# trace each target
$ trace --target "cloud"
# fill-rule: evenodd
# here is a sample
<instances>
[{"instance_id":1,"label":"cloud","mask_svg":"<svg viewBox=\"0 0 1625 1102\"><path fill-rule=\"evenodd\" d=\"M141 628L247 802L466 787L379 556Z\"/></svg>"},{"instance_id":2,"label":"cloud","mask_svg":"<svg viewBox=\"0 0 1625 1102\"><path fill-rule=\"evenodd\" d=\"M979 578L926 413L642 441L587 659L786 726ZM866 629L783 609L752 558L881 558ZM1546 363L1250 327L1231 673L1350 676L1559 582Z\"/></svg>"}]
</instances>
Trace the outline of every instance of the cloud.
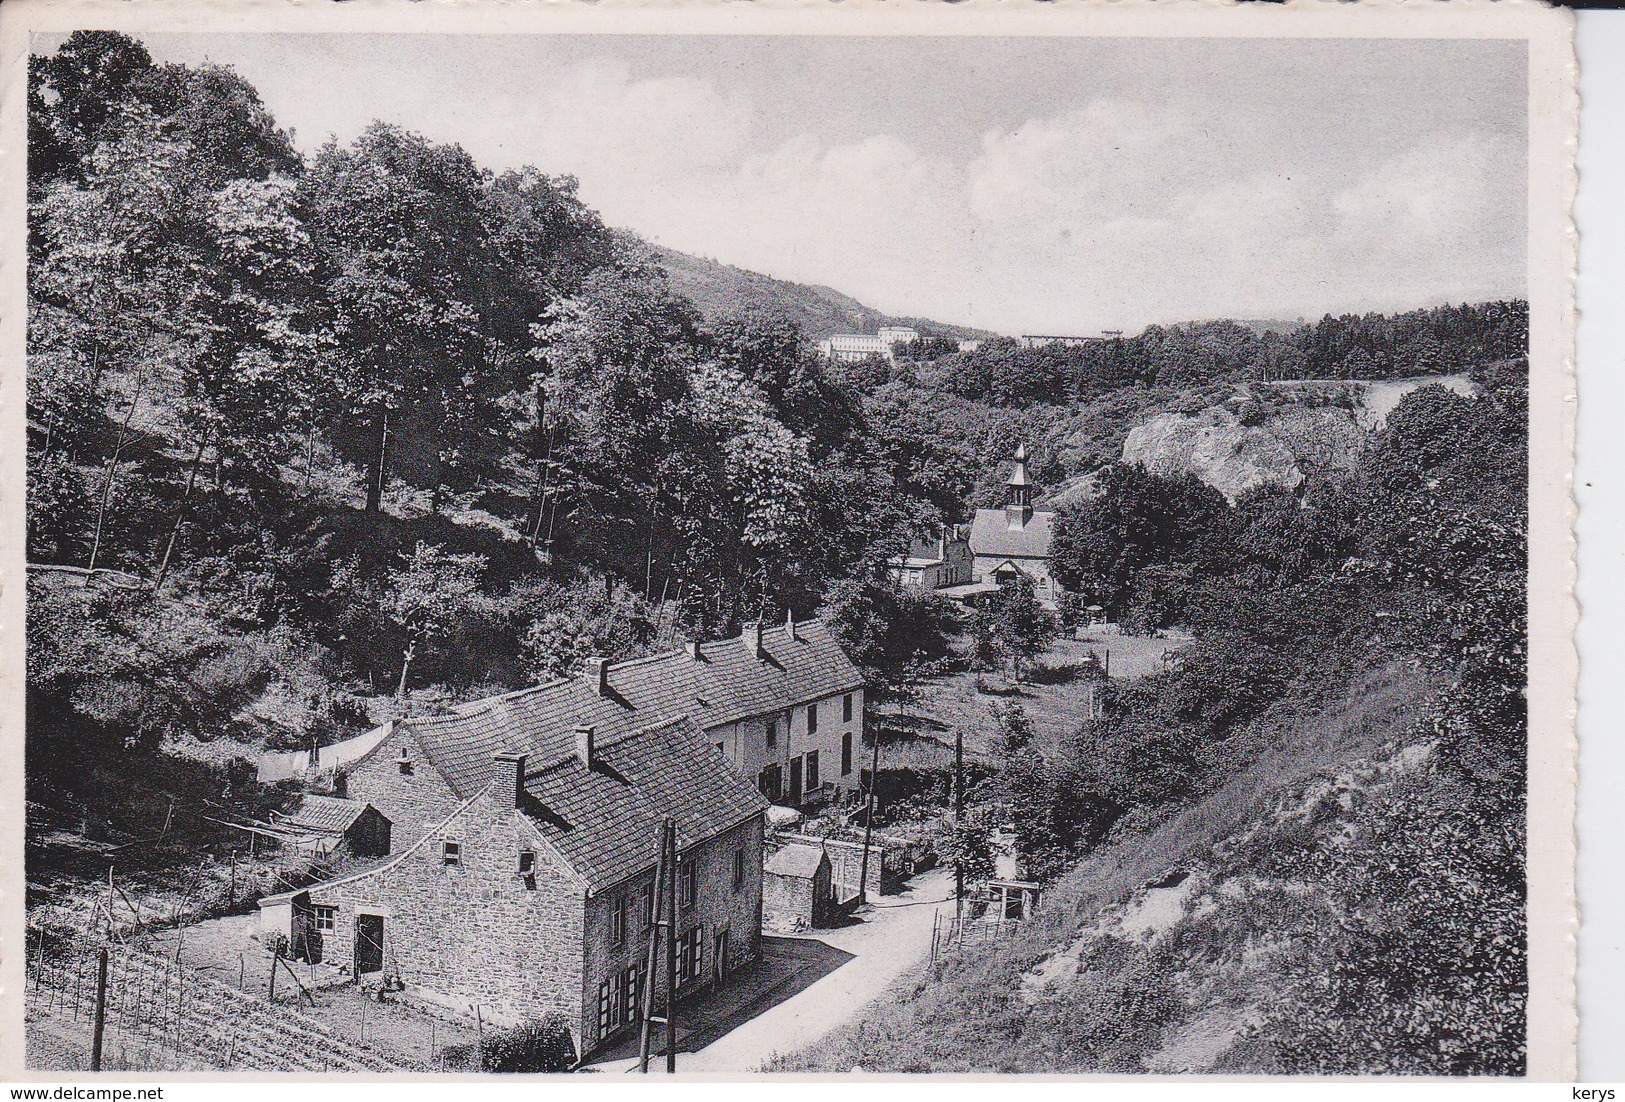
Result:
<instances>
[{"instance_id":1,"label":"cloud","mask_svg":"<svg viewBox=\"0 0 1625 1102\"><path fill-rule=\"evenodd\" d=\"M575 175L612 221L632 219L664 190L686 186L709 175L737 166L754 131L755 116L748 98L706 81L687 77L635 78L625 63L590 61L568 67L542 88L513 123L547 170Z\"/></svg>"},{"instance_id":2,"label":"cloud","mask_svg":"<svg viewBox=\"0 0 1625 1102\"><path fill-rule=\"evenodd\" d=\"M375 116L465 147L484 164L572 174L606 220L679 248L787 278L829 284L881 308L1012 331L1118 328L1220 314L1390 308L1523 293L1526 65L1518 43L1246 43L1059 40L1042 48L964 38L904 51L885 41L667 37L213 36L154 36L164 60L240 63L281 120L315 143L331 132L348 142Z\"/></svg>"},{"instance_id":3,"label":"cloud","mask_svg":"<svg viewBox=\"0 0 1625 1102\"><path fill-rule=\"evenodd\" d=\"M929 153L898 133L855 134L833 141L804 132L764 139L758 113L743 92L691 78L637 79L623 66L590 63L565 72L538 99L528 121L553 171L571 170L606 218L676 247L786 278L829 284L888 310L1011 330L1094 330L1217 315L1405 307L1443 299L1518 293L1522 269L1522 161L1508 141L1475 132L1429 136L1351 171L1362 151L1308 147L1287 128L1212 106L1175 108L1141 99L1101 98L986 134L967 156Z\"/></svg>"}]
</instances>

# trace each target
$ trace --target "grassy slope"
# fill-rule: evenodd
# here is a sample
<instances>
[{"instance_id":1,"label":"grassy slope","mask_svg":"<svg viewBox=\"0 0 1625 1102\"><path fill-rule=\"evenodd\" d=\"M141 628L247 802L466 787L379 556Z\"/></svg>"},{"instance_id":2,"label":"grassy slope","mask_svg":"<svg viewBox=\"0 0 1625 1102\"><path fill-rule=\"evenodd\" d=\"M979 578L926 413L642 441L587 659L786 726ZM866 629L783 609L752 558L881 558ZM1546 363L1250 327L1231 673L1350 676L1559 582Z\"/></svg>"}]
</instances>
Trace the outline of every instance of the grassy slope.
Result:
<instances>
[{"instance_id":1,"label":"grassy slope","mask_svg":"<svg viewBox=\"0 0 1625 1102\"><path fill-rule=\"evenodd\" d=\"M1226 842L1289 816L1317 782L1340 775L1370 776L1363 764L1393 758L1433 689L1412 666L1396 663L1371 673L1340 702L1313 715L1272 714L1252 728L1256 757L1205 798L1157 822L1122 824L1105 843L1049 889L1040 915L1003 944L968 948L962 955L916 969L844 1027L809 1049L777 1060L771 1071L963 1071L1212 1070L1257 1007L1268 1004L1272 979L1257 946L1290 937L1291 930L1240 929L1215 917L1210 887L1221 878L1235 884L1246 872L1225 866ZM1171 958L1163 941L1176 928L1184 949ZM1151 886L1184 877L1179 887ZM1147 954L1166 951L1153 968Z\"/></svg>"}]
</instances>

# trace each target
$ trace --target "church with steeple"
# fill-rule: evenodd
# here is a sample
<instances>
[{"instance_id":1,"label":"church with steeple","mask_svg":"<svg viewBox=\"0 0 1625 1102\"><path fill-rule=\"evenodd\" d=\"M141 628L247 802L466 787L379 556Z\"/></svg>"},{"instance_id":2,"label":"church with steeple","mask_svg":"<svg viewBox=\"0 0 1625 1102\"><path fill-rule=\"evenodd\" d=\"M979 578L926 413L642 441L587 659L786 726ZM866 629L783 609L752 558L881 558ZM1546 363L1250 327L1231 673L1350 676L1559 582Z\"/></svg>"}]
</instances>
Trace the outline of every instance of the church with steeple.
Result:
<instances>
[{"instance_id":1,"label":"church with steeple","mask_svg":"<svg viewBox=\"0 0 1625 1102\"><path fill-rule=\"evenodd\" d=\"M1027 468L1028 452L1022 443L1012 455L1013 469L1007 484L1007 502L1001 509L978 509L972 522L969 544L973 559L972 570L973 582L988 585L1012 580L1018 572L1031 579L1040 603L1052 608L1058 604L1063 589L1050 574L1049 561L1054 512L1035 508L1033 504L1036 489Z\"/></svg>"}]
</instances>

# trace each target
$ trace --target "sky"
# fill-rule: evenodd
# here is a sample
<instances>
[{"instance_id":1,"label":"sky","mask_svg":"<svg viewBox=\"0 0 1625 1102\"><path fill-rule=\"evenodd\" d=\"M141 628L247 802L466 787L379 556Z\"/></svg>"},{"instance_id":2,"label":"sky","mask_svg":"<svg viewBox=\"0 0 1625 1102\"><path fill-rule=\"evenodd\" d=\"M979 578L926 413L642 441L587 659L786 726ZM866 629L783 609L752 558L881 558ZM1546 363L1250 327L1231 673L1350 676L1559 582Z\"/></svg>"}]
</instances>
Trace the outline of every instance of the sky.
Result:
<instances>
[{"instance_id":1,"label":"sky","mask_svg":"<svg viewBox=\"0 0 1625 1102\"><path fill-rule=\"evenodd\" d=\"M230 64L257 87L272 113L307 152L332 137L347 143L376 118L461 146L493 170L528 164L579 179L581 197L608 221L659 243L781 278L828 285L885 311L1012 333L1079 334L1214 317L1289 318L1525 295L1527 59L1523 42L593 35L523 36L151 34L142 38L157 60Z\"/></svg>"}]
</instances>

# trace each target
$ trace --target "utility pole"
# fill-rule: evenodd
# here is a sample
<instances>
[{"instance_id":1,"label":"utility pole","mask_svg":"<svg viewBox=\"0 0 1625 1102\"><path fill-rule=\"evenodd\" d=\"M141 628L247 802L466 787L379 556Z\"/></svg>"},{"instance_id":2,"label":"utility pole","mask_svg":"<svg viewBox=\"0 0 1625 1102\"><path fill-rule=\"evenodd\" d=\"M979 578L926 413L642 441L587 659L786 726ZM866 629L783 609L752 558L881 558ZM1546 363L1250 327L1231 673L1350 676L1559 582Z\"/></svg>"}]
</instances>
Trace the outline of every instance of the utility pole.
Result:
<instances>
[{"instance_id":1,"label":"utility pole","mask_svg":"<svg viewBox=\"0 0 1625 1102\"><path fill-rule=\"evenodd\" d=\"M677 961L676 923L677 919L677 888L678 860L675 821L668 815L665 820L665 849L668 872L666 881L667 901L667 952L665 986L666 1007L665 1022L667 1069L668 1074L676 1074L675 995L677 983L676 965Z\"/></svg>"},{"instance_id":2,"label":"utility pole","mask_svg":"<svg viewBox=\"0 0 1625 1102\"><path fill-rule=\"evenodd\" d=\"M108 949L102 948L99 953L97 987L91 1058L91 1071L100 1071L102 1067L109 955Z\"/></svg>"},{"instance_id":3,"label":"utility pole","mask_svg":"<svg viewBox=\"0 0 1625 1102\"><path fill-rule=\"evenodd\" d=\"M674 1000L676 984L676 832L674 819L668 815L661 823L658 844L658 856L649 907L649 934L641 996L639 1050L639 1072L648 1074L651 1043L651 1026L658 1022L665 1025L668 1074L676 1071ZM664 1016L654 1015L654 977L659 964L659 949L662 930L666 934L665 1005Z\"/></svg>"},{"instance_id":4,"label":"utility pole","mask_svg":"<svg viewBox=\"0 0 1625 1102\"><path fill-rule=\"evenodd\" d=\"M954 788L954 821L956 834L962 834L962 826L964 803L963 756L964 751L963 728L956 728ZM962 857L955 861L956 903L956 920L963 921L964 872ZM962 844L962 835L959 840Z\"/></svg>"},{"instance_id":5,"label":"utility pole","mask_svg":"<svg viewBox=\"0 0 1625 1102\"><path fill-rule=\"evenodd\" d=\"M878 778L879 738L877 730L872 733L872 757L866 805L864 842L860 863L860 881L857 905L862 906L866 902L867 880L875 803L875 794Z\"/></svg>"}]
</instances>

